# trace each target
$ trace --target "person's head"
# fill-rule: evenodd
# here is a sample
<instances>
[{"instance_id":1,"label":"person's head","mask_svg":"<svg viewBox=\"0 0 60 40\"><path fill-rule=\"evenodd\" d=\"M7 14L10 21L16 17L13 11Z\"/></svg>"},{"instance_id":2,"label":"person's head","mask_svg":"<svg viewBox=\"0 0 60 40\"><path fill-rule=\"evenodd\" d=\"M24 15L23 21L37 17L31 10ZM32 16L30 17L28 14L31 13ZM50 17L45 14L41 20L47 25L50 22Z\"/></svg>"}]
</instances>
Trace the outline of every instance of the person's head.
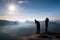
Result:
<instances>
[{"instance_id":1,"label":"person's head","mask_svg":"<svg viewBox=\"0 0 60 40\"><path fill-rule=\"evenodd\" d=\"M35 20L36 22L36 19Z\"/></svg>"},{"instance_id":2,"label":"person's head","mask_svg":"<svg viewBox=\"0 0 60 40\"><path fill-rule=\"evenodd\" d=\"M46 19L48 19L47 17Z\"/></svg>"}]
</instances>

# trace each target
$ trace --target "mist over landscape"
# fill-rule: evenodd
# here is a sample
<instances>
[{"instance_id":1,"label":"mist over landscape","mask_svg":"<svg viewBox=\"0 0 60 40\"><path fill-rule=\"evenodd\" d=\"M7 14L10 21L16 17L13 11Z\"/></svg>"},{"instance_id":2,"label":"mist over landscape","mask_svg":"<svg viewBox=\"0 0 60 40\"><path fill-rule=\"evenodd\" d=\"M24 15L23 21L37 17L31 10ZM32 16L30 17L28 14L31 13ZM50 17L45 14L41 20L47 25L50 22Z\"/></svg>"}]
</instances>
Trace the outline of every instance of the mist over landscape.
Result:
<instances>
[{"instance_id":1,"label":"mist over landscape","mask_svg":"<svg viewBox=\"0 0 60 40\"><path fill-rule=\"evenodd\" d=\"M36 33L36 25L35 25L34 21L29 21L28 20L24 22L20 22L20 21L8 21L8 20L0 20L0 39L4 40L5 39L5 40L10 40L11 39L11 40L14 40L19 37L18 37L29 36L29 35L32 35ZM50 31L50 32L56 32L56 33L60 33L59 29L60 30L60 24L58 22L53 22L53 21L51 21L49 22L48 31ZM44 32L45 29L44 29L45 27L44 21L40 21L41 27L40 29L41 29L41 32ZM3 38L4 38L4 39Z\"/></svg>"}]
</instances>

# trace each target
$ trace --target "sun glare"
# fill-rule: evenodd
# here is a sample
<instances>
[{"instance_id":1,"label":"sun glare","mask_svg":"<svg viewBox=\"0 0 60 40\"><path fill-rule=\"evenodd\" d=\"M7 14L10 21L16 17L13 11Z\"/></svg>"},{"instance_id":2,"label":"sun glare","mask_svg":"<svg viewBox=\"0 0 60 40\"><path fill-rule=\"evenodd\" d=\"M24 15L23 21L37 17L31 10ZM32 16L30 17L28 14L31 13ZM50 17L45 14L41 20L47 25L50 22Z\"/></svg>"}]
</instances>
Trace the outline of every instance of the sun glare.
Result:
<instances>
[{"instance_id":1,"label":"sun glare","mask_svg":"<svg viewBox=\"0 0 60 40\"><path fill-rule=\"evenodd\" d=\"M10 4L6 7L9 7L7 9L8 11L6 12L10 15L15 15L16 13L16 8L17 8L15 4Z\"/></svg>"},{"instance_id":2,"label":"sun glare","mask_svg":"<svg viewBox=\"0 0 60 40\"><path fill-rule=\"evenodd\" d=\"M15 11L15 5L10 5L8 8L9 11Z\"/></svg>"}]
</instances>

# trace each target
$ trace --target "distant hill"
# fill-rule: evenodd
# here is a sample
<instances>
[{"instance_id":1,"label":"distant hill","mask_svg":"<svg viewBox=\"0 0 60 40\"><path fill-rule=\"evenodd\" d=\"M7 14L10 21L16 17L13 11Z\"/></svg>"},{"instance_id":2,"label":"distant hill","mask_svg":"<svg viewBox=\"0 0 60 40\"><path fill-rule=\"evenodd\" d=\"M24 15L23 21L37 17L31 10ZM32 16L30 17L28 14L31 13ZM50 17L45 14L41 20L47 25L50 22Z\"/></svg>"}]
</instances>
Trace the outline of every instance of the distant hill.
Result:
<instances>
[{"instance_id":1,"label":"distant hill","mask_svg":"<svg viewBox=\"0 0 60 40\"><path fill-rule=\"evenodd\" d=\"M60 24L60 20L52 20L52 22L56 22L56 23Z\"/></svg>"},{"instance_id":2,"label":"distant hill","mask_svg":"<svg viewBox=\"0 0 60 40\"><path fill-rule=\"evenodd\" d=\"M0 26L11 25L15 25L19 23L16 21L12 21L4 20L0 20Z\"/></svg>"},{"instance_id":3,"label":"distant hill","mask_svg":"<svg viewBox=\"0 0 60 40\"><path fill-rule=\"evenodd\" d=\"M60 20L58 20L54 22L56 22L56 23L60 24Z\"/></svg>"}]
</instances>

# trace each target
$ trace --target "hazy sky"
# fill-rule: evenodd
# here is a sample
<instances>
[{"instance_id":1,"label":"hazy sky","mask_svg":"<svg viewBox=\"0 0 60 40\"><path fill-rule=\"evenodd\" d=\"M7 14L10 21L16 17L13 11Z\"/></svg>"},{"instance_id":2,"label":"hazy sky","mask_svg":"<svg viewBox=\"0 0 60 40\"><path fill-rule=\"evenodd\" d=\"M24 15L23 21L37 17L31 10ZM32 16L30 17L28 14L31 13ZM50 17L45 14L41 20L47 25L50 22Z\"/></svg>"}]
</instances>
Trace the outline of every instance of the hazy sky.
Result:
<instances>
[{"instance_id":1,"label":"hazy sky","mask_svg":"<svg viewBox=\"0 0 60 40\"><path fill-rule=\"evenodd\" d=\"M32 20L36 19L42 21L43 19L44 21L47 16L50 20L60 20L60 0L0 0L0 19L14 20L18 20L22 21L27 20Z\"/></svg>"}]
</instances>

